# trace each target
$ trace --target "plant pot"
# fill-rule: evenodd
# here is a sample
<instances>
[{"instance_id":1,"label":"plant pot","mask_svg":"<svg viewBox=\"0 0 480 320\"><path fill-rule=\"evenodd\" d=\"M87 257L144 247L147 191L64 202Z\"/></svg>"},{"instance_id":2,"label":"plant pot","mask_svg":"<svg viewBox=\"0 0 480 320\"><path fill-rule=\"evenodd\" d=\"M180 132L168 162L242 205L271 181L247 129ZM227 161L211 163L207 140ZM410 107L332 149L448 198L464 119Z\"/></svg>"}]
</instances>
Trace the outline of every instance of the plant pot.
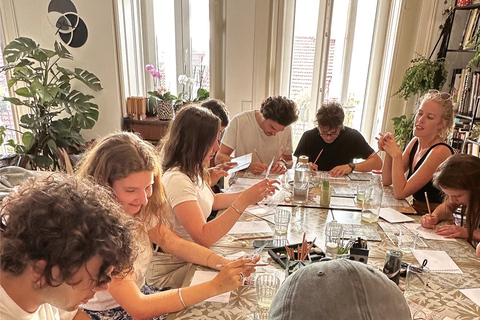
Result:
<instances>
[{"instance_id":1,"label":"plant pot","mask_svg":"<svg viewBox=\"0 0 480 320\"><path fill-rule=\"evenodd\" d=\"M157 116L159 120L172 120L174 116L174 112L172 104L172 101L162 101L158 100L157 107Z\"/></svg>"},{"instance_id":2,"label":"plant pot","mask_svg":"<svg viewBox=\"0 0 480 320\"><path fill-rule=\"evenodd\" d=\"M149 117L153 117L157 116L158 107L157 107L159 100L158 98L151 96L148 99L147 107L146 108L146 116Z\"/></svg>"}]
</instances>

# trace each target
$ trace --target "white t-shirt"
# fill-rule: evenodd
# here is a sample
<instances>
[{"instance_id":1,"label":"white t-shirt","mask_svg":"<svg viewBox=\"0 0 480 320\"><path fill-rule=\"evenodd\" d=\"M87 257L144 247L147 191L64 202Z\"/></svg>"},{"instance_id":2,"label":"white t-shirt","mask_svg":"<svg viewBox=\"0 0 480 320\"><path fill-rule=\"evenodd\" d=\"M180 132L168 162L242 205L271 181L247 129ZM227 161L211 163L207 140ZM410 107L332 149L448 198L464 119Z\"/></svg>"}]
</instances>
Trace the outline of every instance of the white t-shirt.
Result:
<instances>
[{"instance_id":1,"label":"white t-shirt","mask_svg":"<svg viewBox=\"0 0 480 320\"><path fill-rule=\"evenodd\" d=\"M48 304L44 304L39 307L36 312L32 313L28 313L17 305L10 297L4 289L0 285L0 319L3 320L72 320L78 311L69 312L61 310Z\"/></svg>"},{"instance_id":2,"label":"white t-shirt","mask_svg":"<svg viewBox=\"0 0 480 320\"><path fill-rule=\"evenodd\" d=\"M152 229L158 222L155 218L151 226L146 226L144 231L138 230L139 234L135 234L135 243L137 250L137 257L133 264L135 281L136 285L140 288L145 284L145 275L153 255L153 251L150 240L148 236L148 230ZM85 304L81 305L82 308L95 311L100 311L109 310L118 307L119 305L107 290L95 293L97 294Z\"/></svg>"},{"instance_id":3,"label":"white t-shirt","mask_svg":"<svg viewBox=\"0 0 480 320\"><path fill-rule=\"evenodd\" d=\"M293 153L291 126L287 126L284 131L278 133L274 136L267 136L257 123L255 116L255 111L246 111L235 116L230 122L225 132L222 143L228 147L233 149L236 157L242 156L246 154L252 153L252 162L260 161L254 151L256 149L262 161L268 165L274 156L277 162L282 154L288 155Z\"/></svg>"},{"instance_id":4,"label":"white t-shirt","mask_svg":"<svg viewBox=\"0 0 480 320\"><path fill-rule=\"evenodd\" d=\"M214 201L214 195L210 187L201 181L197 184L194 184L189 177L175 168L167 170L162 177L162 182L165 187L168 205L167 206L167 215L174 224L173 227L173 231L182 238L192 241L192 240L188 233L181 224L174 213L173 208L179 204L188 201L197 201L202 211L205 221L211 213Z\"/></svg>"}]
</instances>

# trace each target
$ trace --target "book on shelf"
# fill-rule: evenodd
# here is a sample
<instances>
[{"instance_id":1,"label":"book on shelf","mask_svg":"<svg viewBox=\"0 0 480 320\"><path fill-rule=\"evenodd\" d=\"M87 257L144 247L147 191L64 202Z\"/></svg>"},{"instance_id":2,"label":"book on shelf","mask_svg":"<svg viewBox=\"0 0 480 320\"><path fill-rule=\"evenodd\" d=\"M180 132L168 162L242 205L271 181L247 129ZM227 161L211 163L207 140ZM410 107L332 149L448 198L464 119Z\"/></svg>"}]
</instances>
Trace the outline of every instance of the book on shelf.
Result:
<instances>
[{"instance_id":1,"label":"book on shelf","mask_svg":"<svg viewBox=\"0 0 480 320\"><path fill-rule=\"evenodd\" d=\"M466 50L473 46L473 44L469 43L474 35L475 29L477 26L478 19L479 15L479 10L480 9L476 8L471 10L470 11L469 17L467 21L463 38L462 43L462 49Z\"/></svg>"},{"instance_id":2,"label":"book on shelf","mask_svg":"<svg viewBox=\"0 0 480 320\"><path fill-rule=\"evenodd\" d=\"M470 142L467 142L466 146L465 153L479 157L480 146L478 144Z\"/></svg>"},{"instance_id":3,"label":"book on shelf","mask_svg":"<svg viewBox=\"0 0 480 320\"><path fill-rule=\"evenodd\" d=\"M452 72L452 78L450 86L450 93L452 97L452 101L456 107L458 103L458 101L460 88L462 75L462 69L454 69Z\"/></svg>"}]
</instances>

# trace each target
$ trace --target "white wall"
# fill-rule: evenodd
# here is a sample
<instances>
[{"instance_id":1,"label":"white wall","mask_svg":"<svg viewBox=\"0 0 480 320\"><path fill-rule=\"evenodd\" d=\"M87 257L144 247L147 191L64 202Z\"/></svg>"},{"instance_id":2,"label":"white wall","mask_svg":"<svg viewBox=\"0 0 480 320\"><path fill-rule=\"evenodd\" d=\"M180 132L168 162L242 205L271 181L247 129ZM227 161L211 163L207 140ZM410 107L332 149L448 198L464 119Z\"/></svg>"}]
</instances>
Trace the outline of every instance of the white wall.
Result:
<instances>
[{"instance_id":1,"label":"white wall","mask_svg":"<svg viewBox=\"0 0 480 320\"><path fill-rule=\"evenodd\" d=\"M78 89L86 93L90 93L95 96L94 102L99 105L99 117L98 121L92 130L83 130L82 134L86 140L107 134L116 130L120 130L122 117L120 96L120 77L117 58L114 6L114 0L73 0L79 15L85 22L88 29L88 40L82 47L76 48L66 47L74 57L73 61L62 62L62 66L73 68L77 67L85 69L93 73L99 78L104 89L98 92L93 92L82 84L78 84ZM56 30L51 26L47 18L47 10L50 0L0 0L0 8L4 33L4 40L5 44L19 36L25 36L31 38L45 48L53 48L54 40L61 41L55 34Z\"/></svg>"}]
</instances>

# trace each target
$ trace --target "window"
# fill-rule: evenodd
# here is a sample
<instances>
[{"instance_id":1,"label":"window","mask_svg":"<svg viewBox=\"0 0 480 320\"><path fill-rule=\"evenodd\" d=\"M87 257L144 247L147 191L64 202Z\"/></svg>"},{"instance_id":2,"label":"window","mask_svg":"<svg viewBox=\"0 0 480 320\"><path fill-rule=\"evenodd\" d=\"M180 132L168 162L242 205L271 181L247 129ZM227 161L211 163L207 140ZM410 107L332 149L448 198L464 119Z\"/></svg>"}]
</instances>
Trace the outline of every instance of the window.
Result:
<instances>
[{"instance_id":1,"label":"window","mask_svg":"<svg viewBox=\"0 0 480 320\"><path fill-rule=\"evenodd\" d=\"M300 110L300 119L294 126L294 144L298 143L303 132L312 128L316 110L324 102L333 100L338 101L345 105L345 125L361 130L363 115L366 109L365 104L366 85L368 80L370 58L375 24L377 1L367 0L332 0L333 8L319 0L297 0L295 8L295 19L293 37L293 47L291 61L289 96L297 102ZM327 42L323 44L326 48L326 56L322 59L315 59L324 49L317 39L319 34L328 34ZM312 92L317 88L313 88L316 77L320 81L316 100Z\"/></svg>"},{"instance_id":2,"label":"window","mask_svg":"<svg viewBox=\"0 0 480 320\"><path fill-rule=\"evenodd\" d=\"M190 95L185 98L192 99L196 98L196 91L201 87L209 90L210 86L209 58L210 60L209 49L210 28L209 19L209 0L197 0L193 1L185 0L178 1L170 0L153 0L153 12L155 28L155 56L157 68L164 76L161 83L166 89L174 94L184 91ZM193 79L193 83L186 86L178 83L178 77L183 74Z\"/></svg>"},{"instance_id":3,"label":"window","mask_svg":"<svg viewBox=\"0 0 480 320\"><path fill-rule=\"evenodd\" d=\"M4 140L6 141L11 139L16 140L15 125L11 104L6 101L2 101L4 96L8 96L8 89L6 76L3 71L0 75L0 126L3 126L8 129L5 132ZM0 153L8 153L7 146L3 145L0 149ZM2 37L0 32L0 46L2 53L4 46ZM0 55L0 68L4 66L3 55Z\"/></svg>"}]
</instances>

